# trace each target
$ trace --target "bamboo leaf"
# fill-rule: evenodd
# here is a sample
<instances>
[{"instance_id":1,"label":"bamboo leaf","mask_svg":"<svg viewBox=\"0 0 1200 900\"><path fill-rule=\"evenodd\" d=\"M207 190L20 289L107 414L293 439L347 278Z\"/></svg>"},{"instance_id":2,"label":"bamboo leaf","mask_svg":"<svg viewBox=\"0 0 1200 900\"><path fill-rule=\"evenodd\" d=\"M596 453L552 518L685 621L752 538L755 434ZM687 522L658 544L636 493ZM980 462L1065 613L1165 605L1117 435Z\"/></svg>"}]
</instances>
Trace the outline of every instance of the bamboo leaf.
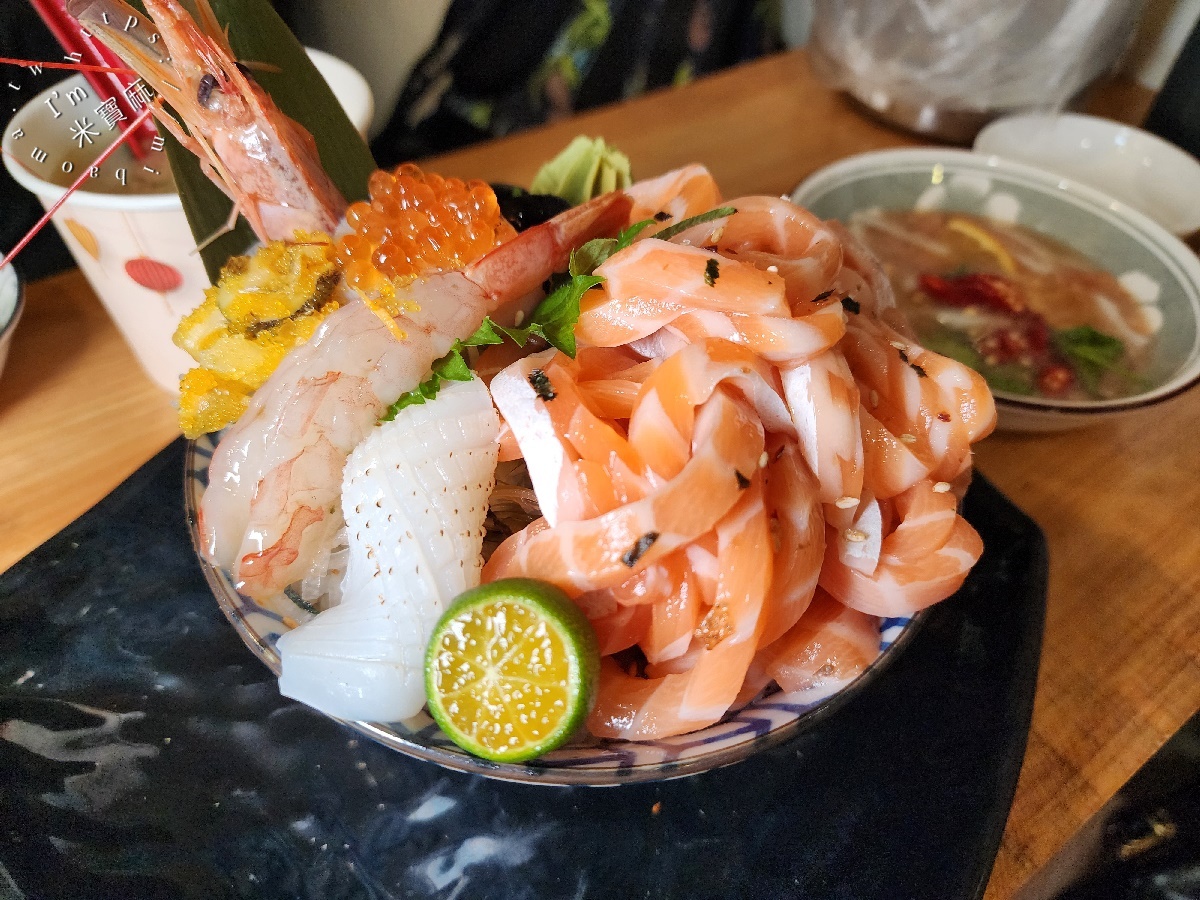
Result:
<instances>
[{"instance_id":1,"label":"bamboo leaf","mask_svg":"<svg viewBox=\"0 0 1200 900\"><path fill-rule=\"evenodd\" d=\"M162 130L167 156L188 223L198 245L209 239L226 225L232 212L232 203L201 170L195 156L169 134ZM239 216L233 229L212 241L199 253L211 283L216 284L221 268L230 257L244 253L254 242L256 238L248 222Z\"/></svg>"}]
</instances>

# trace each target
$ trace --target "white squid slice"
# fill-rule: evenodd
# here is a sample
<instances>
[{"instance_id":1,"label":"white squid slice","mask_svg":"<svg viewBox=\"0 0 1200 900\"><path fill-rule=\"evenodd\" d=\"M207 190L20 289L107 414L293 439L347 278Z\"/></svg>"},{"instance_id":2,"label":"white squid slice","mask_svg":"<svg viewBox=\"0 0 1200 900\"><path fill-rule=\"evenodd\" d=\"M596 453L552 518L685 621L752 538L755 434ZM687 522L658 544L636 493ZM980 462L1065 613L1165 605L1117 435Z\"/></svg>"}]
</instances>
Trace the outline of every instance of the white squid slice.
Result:
<instances>
[{"instance_id":1,"label":"white squid slice","mask_svg":"<svg viewBox=\"0 0 1200 900\"><path fill-rule=\"evenodd\" d=\"M393 421L376 428L351 454L344 470L342 496L350 554L340 603L280 637L277 644L282 663L280 693L341 719L392 722L415 716L425 703L424 662L426 647L437 620L454 597L479 583L484 522L497 466L499 421L486 387L476 377L468 382L444 383L436 400L402 410Z\"/></svg>"}]
</instances>

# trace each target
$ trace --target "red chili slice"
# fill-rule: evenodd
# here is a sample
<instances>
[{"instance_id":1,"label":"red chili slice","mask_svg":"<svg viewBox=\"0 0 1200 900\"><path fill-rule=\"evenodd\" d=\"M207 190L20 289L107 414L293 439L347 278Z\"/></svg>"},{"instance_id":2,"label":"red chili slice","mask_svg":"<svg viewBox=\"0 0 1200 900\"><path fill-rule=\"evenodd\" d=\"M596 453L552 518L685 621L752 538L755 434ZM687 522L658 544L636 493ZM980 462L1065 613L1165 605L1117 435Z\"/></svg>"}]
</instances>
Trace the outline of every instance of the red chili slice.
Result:
<instances>
[{"instance_id":1,"label":"red chili slice","mask_svg":"<svg viewBox=\"0 0 1200 900\"><path fill-rule=\"evenodd\" d=\"M919 278L921 289L932 298L940 302L957 307L979 306L1010 314L1022 314L1028 309L1015 283L1003 276L986 273L970 273L948 278L931 274L922 274Z\"/></svg>"},{"instance_id":2,"label":"red chili slice","mask_svg":"<svg viewBox=\"0 0 1200 900\"><path fill-rule=\"evenodd\" d=\"M1069 367L1061 364L1050 364L1041 370L1038 376L1038 386L1042 393L1049 396L1057 396L1066 392L1072 385L1075 379L1074 374Z\"/></svg>"}]
</instances>

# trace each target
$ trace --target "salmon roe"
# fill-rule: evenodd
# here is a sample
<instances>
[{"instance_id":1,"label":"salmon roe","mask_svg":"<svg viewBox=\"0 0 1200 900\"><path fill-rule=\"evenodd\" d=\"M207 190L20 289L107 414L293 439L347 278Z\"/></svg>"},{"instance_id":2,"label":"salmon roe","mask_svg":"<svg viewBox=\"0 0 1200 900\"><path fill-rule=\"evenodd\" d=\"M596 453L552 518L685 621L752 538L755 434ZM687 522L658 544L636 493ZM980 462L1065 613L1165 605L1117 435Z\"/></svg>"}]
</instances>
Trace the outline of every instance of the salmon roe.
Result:
<instances>
[{"instance_id":1,"label":"salmon roe","mask_svg":"<svg viewBox=\"0 0 1200 900\"><path fill-rule=\"evenodd\" d=\"M476 179L468 182L424 172L417 166L407 162L393 172L375 171L368 181L370 201L351 204L345 218L352 232L338 239L337 258L348 284L366 296L386 301L394 295L394 288L429 272L463 267L514 233L502 216L494 191L485 183Z\"/></svg>"}]
</instances>

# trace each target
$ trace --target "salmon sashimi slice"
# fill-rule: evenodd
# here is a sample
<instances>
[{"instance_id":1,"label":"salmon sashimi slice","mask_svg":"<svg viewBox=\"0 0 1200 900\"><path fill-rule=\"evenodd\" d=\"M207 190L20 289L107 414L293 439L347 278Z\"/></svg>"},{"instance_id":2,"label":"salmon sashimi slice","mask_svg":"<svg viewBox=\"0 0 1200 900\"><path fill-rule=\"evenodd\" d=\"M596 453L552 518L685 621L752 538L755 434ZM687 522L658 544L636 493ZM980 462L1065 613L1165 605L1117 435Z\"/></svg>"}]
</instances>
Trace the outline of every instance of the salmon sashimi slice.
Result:
<instances>
[{"instance_id":1,"label":"salmon sashimi slice","mask_svg":"<svg viewBox=\"0 0 1200 900\"><path fill-rule=\"evenodd\" d=\"M866 408L860 408L859 414L863 439L864 485L876 498L885 499L898 495L929 475L932 468L916 456L907 443L884 427Z\"/></svg>"},{"instance_id":2,"label":"salmon sashimi slice","mask_svg":"<svg viewBox=\"0 0 1200 900\"><path fill-rule=\"evenodd\" d=\"M673 550L709 531L732 507L744 489L744 473L755 472L765 441L761 423L741 404L719 388L697 414L692 455L679 474L643 498L590 520L564 522L531 536L519 531L504 543L515 542L507 567L494 566L495 555L485 570L486 581L510 575L538 578L555 584L572 594L618 585L632 574L633 569L651 564Z\"/></svg>"},{"instance_id":3,"label":"salmon sashimi slice","mask_svg":"<svg viewBox=\"0 0 1200 900\"><path fill-rule=\"evenodd\" d=\"M584 294L575 334L582 343L597 346L617 346L648 336L684 312L697 309L788 317L789 313L782 277L706 250L651 238L639 240L612 256L596 269L596 274L606 279L603 285Z\"/></svg>"},{"instance_id":4,"label":"salmon sashimi slice","mask_svg":"<svg viewBox=\"0 0 1200 900\"><path fill-rule=\"evenodd\" d=\"M831 349L801 365L782 371L782 384L799 438L799 445L805 461L817 480L821 503L839 504L839 508L852 507L862 492L864 472L863 443L859 417L860 395L853 374L840 352Z\"/></svg>"},{"instance_id":5,"label":"salmon sashimi slice","mask_svg":"<svg viewBox=\"0 0 1200 900\"><path fill-rule=\"evenodd\" d=\"M646 381L629 421L629 439L640 451L650 468L663 477L672 477L680 471L690 455L696 408L704 403L722 383L737 390L754 408L764 429L769 432L794 433L788 410L782 399L779 377L773 368L745 348L719 340L707 340L702 343L688 346L669 357Z\"/></svg>"},{"instance_id":6,"label":"salmon sashimi slice","mask_svg":"<svg viewBox=\"0 0 1200 900\"><path fill-rule=\"evenodd\" d=\"M867 575L872 574L878 565L883 545L883 539L893 520L892 507L888 501L879 501L869 491L864 493L848 518L842 515L828 517L829 539L834 545L841 564ZM832 512L843 512L833 507L825 506Z\"/></svg>"},{"instance_id":7,"label":"salmon sashimi slice","mask_svg":"<svg viewBox=\"0 0 1200 900\"><path fill-rule=\"evenodd\" d=\"M961 585L983 551L982 542L975 530L955 512L948 535L942 541L938 540L946 531L944 518L930 514L929 505L924 500L907 504L908 519L903 517L893 533L900 532L912 519L912 527L889 545L890 534L884 538L879 561L873 573L868 575L846 565L838 558L835 540L827 539L826 553L819 581L820 586L845 605L869 614L889 617L910 615L953 594ZM950 503L954 495L947 494Z\"/></svg>"},{"instance_id":8,"label":"salmon sashimi slice","mask_svg":"<svg viewBox=\"0 0 1200 900\"><path fill-rule=\"evenodd\" d=\"M646 604L636 606L617 606L611 613L589 619L596 634L603 665L608 662L611 655L633 647L643 641L650 626L654 608Z\"/></svg>"},{"instance_id":9,"label":"salmon sashimi slice","mask_svg":"<svg viewBox=\"0 0 1200 900\"><path fill-rule=\"evenodd\" d=\"M627 673L610 660L603 661L596 704L588 720L588 728L596 736L644 741L690 732L717 722L735 702L754 654L762 625L761 609L769 586L771 563L771 541L761 489L761 478L757 478L728 516L717 526L720 569L717 600L697 630L697 638L705 645L694 654L695 664L686 671L648 678Z\"/></svg>"},{"instance_id":10,"label":"salmon sashimi slice","mask_svg":"<svg viewBox=\"0 0 1200 900\"><path fill-rule=\"evenodd\" d=\"M825 550L825 526L815 478L808 469L795 442L777 440L778 446L767 448L770 460L765 470L765 491L775 545L774 572L764 611L764 620L760 645L770 644L790 629L805 612L816 588Z\"/></svg>"},{"instance_id":11,"label":"salmon sashimi slice","mask_svg":"<svg viewBox=\"0 0 1200 900\"><path fill-rule=\"evenodd\" d=\"M558 363L568 359L554 350L521 359L493 377L491 388L492 397L527 462L530 477L544 516L552 526L564 520L587 518L612 510L618 503L642 497L648 488L643 477L647 466L614 425L593 413L583 400L567 367ZM613 482L617 461L621 464L619 485Z\"/></svg>"},{"instance_id":12,"label":"salmon sashimi slice","mask_svg":"<svg viewBox=\"0 0 1200 900\"><path fill-rule=\"evenodd\" d=\"M926 479L895 498L893 508L900 520L898 526L885 537L879 554L883 560L902 560L912 558L926 552L929 548L943 545L949 540L957 522L957 498L947 487L942 490Z\"/></svg>"},{"instance_id":13,"label":"salmon sashimi slice","mask_svg":"<svg viewBox=\"0 0 1200 900\"><path fill-rule=\"evenodd\" d=\"M632 186L630 222L657 220L595 270L604 280L581 297L575 359L560 353L489 349L482 359L502 421L501 458L523 455L543 517L502 542L484 567L484 581L517 575L545 580L566 590L593 623L603 655L597 701L587 725L599 737L646 741L705 728L776 683L786 692L830 688L857 677L880 653L879 617L906 616L955 592L983 551L979 537L956 510L971 462L971 445L995 427L995 408L982 377L920 346L899 311L887 276L854 236L781 198L745 196L728 204L737 209L662 240L653 236L674 222L717 208L722 199L704 167L693 166Z\"/></svg>"},{"instance_id":14,"label":"salmon sashimi slice","mask_svg":"<svg viewBox=\"0 0 1200 900\"><path fill-rule=\"evenodd\" d=\"M742 314L712 310L696 310L680 314L643 341L657 340L660 349L649 351L658 355L668 355L684 345L710 338L718 338L747 347L767 362L783 367L798 365L831 348L844 336L847 321L839 303L820 307L804 317L792 318L754 314Z\"/></svg>"},{"instance_id":15,"label":"salmon sashimi slice","mask_svg":"<svg viewBox=\"0 0 1200 900\"><path fill-rule=\"evenodd\" d=\"M738 210L735 214L694 226L676 235L672 240L682 243L714 248L722 254L765 270L772 268L784 278L788 300L794 313L801 314L805 306L831 288L842 264L842 248L840 238L824 222L805 209L783 198L768 196L748 196L729 201L726 205Z\"/></svg>"},{"instance_id":16,"label":"salmon sashimi slice","mask_svg":"<svg viewBox=\"0 0 1200 900\"><path fill-rule=\"evenodd\" d=\"M649 232L718 207L722 201L720 191L715 180L704 166L692 164L657 177L637 182L626 189L625 193L632 201L628 222L632 224L651 219L661 222L661 226L655 226Z\"/></svg>"},{"instance_id":17,"label":"salmon sashimi slice","mask_svg":"<svg viewBox=\"0 0 1200 900\"><path fill-rule=\"evenodd\" d=\"M995 405L984 378L965 366L932 352L877 321L867 320L860 315L853 317L841 346L863 394L872 398L871 410L883 426L909 444L909 450L940 480L953 480L969 466L971 459L970 443L989 434L996 422Z\"/></svg>"},{"instance_id":18,"label":"salmon sashimi slice","mask_svg":"<svg viewBox=\"0 0 1200 900\"><path fill-rule=\"evenodd\" d=\"M780 639L760 652L755 661L769 678L774 680L786 693L848 682L864 672L880 653L880 630L878 617L844 606L825 591L818 589L808 609L796 624Z\"/></svg>"}]
</instances>

